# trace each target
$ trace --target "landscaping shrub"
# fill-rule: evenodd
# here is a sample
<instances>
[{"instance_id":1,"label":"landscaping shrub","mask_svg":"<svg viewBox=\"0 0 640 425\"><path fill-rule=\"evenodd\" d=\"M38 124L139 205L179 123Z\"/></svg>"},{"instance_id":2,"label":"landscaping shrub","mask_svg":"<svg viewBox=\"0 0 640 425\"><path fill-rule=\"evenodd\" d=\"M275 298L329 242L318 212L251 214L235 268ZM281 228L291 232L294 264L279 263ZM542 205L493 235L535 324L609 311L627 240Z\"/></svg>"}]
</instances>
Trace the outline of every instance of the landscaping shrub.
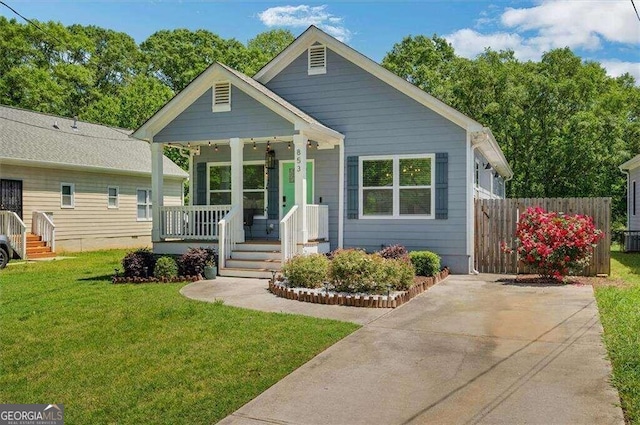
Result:
<instances>
[{"instance_id":1,"label":"landscaping shrub","mask_svg":"<svg viewBox=\"0 0 640 425\"><path fill-rule=\"evenodd\" d=\"M559 280L570 273L577 272L589 264L595 245L603 236L602 231L595 228L592 217L581 215L569 215L559 212L547 212L541 208L529 208L521 215L516 231L518 257L522 261L538 269L539 273L545 277L552 277ZM506 247L503 242L503 251L512 253L513 249Z\"/></svg>"},{"instance_id":2,"label":"landscaping shrub","mask_svg":"<svg viewBox=\"0 0 640 425\"><path fill-rule=\"evenodd\" d=\"M330 261L323 254L313 254L311 255L296 256L286 262L282 269L283 275L288 279L289 285L294 287L313 288L321 287L327 279Z\"/></svg>"},{"instance_id":3,"label":"landscaping shrub","mask_svg":"<svg viewBox=\"0 0 640 425\"><path fill-rule=\"evenodd\" d=\"M386 283L383 282L385 273L383 264L384 260L379 254L369 255L363 251L359 250L350 249L334 251L329 273L330 278L336 290L342 292L358 292L381 293L386 291Z\"/></svg>"},{"instance_id":4,"label":"landscaping shrub","mask_svg":"<svg viewBox=\"0 0 640 425\"><path fill-rule=\"evenodd\" d=\"M126 254L122 261L123 268L125 277L132 278L136 277L145 278L151 276L154 271L156 261L154 255L148 248L144 248L133 251ZM145 271L145 266L146 268L146 274Z\"/></svg>"},{"instance_id":5,"label":"landscaping shrub","mask_svg":"<svg viewBox=\"0 0 640 425\"><path fill-rule=\"evenodd\" d=\"M173 258L167 256L163 256L157 260L154 270L154 277L161 279L172 279L176 277L178 273L178 268L176 262Z\"/></svg>"},{"instance_id":6,"label":"landscaping shrub","mask_svg":"<svg viewBox=\"0 0 640 425\"><path fill-rule=\"evenodd\" d=\"M383 284L391 285L392 289L404 291L413 286L415 273L414 267L410 262L403 259L384 259L382 267L383 267Z\"/></svg>"},{"instance_id":7,"label":"landscaping shrub","mask_svg":"<svg viewBox=\"0 0 640 425\"><path fill-rule=\"evenodd\" d=\"M381 257L387 259L398 259L409 260L407 249L403 245L396 244L397 245L392 245L384 248L378 252Z\"/></svg>"},{"instance_id":8,"label":"landscaping shrub","mask_svg":"<svg viewBox=\"0 0 640 425\"><path fill-rule=\"evenodd\" d=\"M440 270L440 257L436 254L432 252L428 251L413 251L409 253L409 257L411 262L415 268L416 275L421 276L435 276Z\"/></svg>"},{"instance_id":9,"label":"landscaping shrub","mask_svg":"<svg viewBox=\"0 0 640 425\"><path fill-rule=\"evenodd\" d=\"M191 248L179 258L178 263L181 275L188 276L195 276L203 273L205 265L216 265L216 251L210 248Z\"/></svg>"}]
</instances>

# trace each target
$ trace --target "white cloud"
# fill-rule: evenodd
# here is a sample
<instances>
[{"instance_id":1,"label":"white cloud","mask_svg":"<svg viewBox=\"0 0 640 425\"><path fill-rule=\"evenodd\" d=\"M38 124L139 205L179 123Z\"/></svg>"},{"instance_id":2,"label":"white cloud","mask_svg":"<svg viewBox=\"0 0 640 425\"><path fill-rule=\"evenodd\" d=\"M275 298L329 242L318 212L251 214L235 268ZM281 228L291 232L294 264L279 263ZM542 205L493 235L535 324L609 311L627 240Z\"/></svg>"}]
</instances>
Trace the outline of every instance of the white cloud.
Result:
<instances>
[{"instance_id":1,"label":"white cloud","mask_svg":"<svg viewBox=\"0 0 640 425\"><path fill-rule=\"evenodd\" d=\"M603 42L617 43L637 48L640 44L640 26L628 0L599 0L585 1L545 0L533 7L523 8L505 8L498 18L497 30L490 33L482 33L469 28L462 29L445 36L460 55L472 58L489 46L494 50L511 49L520 60L538 60L544 52L557 48L567 47L595 52L603 50ZM637 77L640 72L636 63L612 60L602 62L607 69L610 75L620 75L622 68ZM484 25L485 12L479 19Z\"/></svg>"},{"instance_id":2,"label":"white cloud","mask_svg":"<svg viewBox=\"0 0 640 425\"><path fill-rule=\"evenodd\" d=\"M280 6L269 8L257 14L262 23L269 27L280 26L298 28L302 28L314 25L322 29L329 34L341 41L348 42L352 34L343 24L343 18L335 16L327 11L327 5L314 6L304 5L292 6Z\"/></svg>"},{"instance_id":3,"label":"white cloud","mask_svg":"<svg viewBox=\"0 0 640 425\"><path fill-rule=\"evenodd\" d=\"M604 60L600 62L610 76L616 77L627 73L631 74L635 78L636 82L640 82L640 63L628 62L616 60Z\"/></svg>"}]
</instances>

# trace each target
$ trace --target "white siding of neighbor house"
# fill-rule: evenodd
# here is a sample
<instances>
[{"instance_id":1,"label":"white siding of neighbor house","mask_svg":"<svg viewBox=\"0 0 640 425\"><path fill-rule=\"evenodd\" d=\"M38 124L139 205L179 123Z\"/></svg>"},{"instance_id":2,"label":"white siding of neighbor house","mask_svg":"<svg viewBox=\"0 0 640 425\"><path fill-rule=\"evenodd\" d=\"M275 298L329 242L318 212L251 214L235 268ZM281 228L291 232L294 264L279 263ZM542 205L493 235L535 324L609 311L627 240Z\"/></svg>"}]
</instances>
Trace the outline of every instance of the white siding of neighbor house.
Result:
<instances>
[{"instance_id":1,"label":"white siding of neighbor house","mask_svg":"<svg viewBox=\"0 0 640 425\"><path fill-rule=\"evenodd\" d=\"M411 250L425 249L435 251L454 272L469 273L469 259L466 253L467 233L467 216L466 209L467 177L466 130L460 127L400 92L327 48L326 74L307 75L307 52L304 53L266 84L268 88L331 128L345 135L345 156L389 155L400 154L448 153L448 219L347 219L345 211L344 238L344 247L360 247L371 251L380 249L381 245L402 244ZM324 165L331 168L328 172L338 174L338 161Z\"/></svg>"},{"instance_id":2,"label":"white siding of neighbor house","mask_svg":"<svg viewBox=\"0 0 640 425\"><path fill-rule=\"evenodd\" d=\"M627 201L628 209L628 230L640 230L640 167L633 169L629 170L629 178L628 197ZM633 214L633 181L637 182L636 183L636 215Z\"/></svg>"},{"instance_id":3,"label":"white siding of neighbor house","mask_svg":"<svg viewBox=\"0 0 640 425\"><path fill-rule=\"evenodd\" d=\"M100 173L2 164L0 177L4 179L23 180L23 220L30 232L32 211L52 212L52 218L56 228L56 251L79 251L110 248L125 248L143 246L149 246L151 242L151 221L137 221L137 189L151 189L151 176L145 177L111 173ZM164 178L164 205L182 205L182 179ZM60 183L69 183L75 186L75 208L61 208ZM119 190L119 208L108 208L108 186L117 186Z\"/></svg>"}]
</instances>

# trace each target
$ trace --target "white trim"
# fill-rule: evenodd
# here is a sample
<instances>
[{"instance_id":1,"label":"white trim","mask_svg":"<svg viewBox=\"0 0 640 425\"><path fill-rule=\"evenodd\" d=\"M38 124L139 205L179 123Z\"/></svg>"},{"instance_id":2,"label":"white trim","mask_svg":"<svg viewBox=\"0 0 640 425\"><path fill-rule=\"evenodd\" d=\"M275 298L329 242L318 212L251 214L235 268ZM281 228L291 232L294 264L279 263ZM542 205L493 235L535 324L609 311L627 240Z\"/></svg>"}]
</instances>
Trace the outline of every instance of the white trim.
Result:
<instances>
[{"instance_id":1,"label":"white trim","mask_svg":"<svg viewBox=\"0 0 640 425\"><path fill-rule=\"evenodd\" d=\"M206 162L207 176L207 196L206 205L210 205L210 195L211 191L210 186L210 171L211 167L222 166L231 166L231 162L227 161L222 162ZM261 219L267 219L268 197L267 178L266 173L266 169L265 167L264 178L264 200L265 210L263 214L259 215L255 215L254 218ZM263 169L265 166L265 160L247 160L243 162L243 167L246 165L263 165ZM260 191L259 189L248 189L245 191L256 193ZM231 193L232 189L227 190L218 190L215 192L220 193L227 192ZM245 190L244 185L242 191L244 195Z\"/></svg>"},{"instance_id":2,"label":"white trim","mask_svg":"<svg viewBox=\"0 0 640 425\"><path fill-rule=\"evenodd\" d=\"M153 217L153 213L152 211L156 208L153 204L152 198L153 192L152 194L152 189L148 188L136 187L136 221L141 222L147 222L152 221ZM149 218L140 218L138 215L138 206L143 206L141 205L145 206L145 214ZM138 203L138 191L145 191L145 203Z\"/></svg>"},{"instance_id":3,"label":"white trim","mask_svg":"<svg viewBox=\"0 0 640 425\"><path fill-rule=\"evenodd\" d=\"M279 160L279 190L278 194L279 210L279 220L282 220L283 216L283 206L282 202L283 190L283 177L284 179L283 170L283 163L294 163L294 160ZM307 164L312 162L312 183L311 188L312 194L311 193L312 202L315 198L315 183L316 185L315 176L315 170L316 172L315 163L315 159L307 159Z\"/></svg>"},{"instance_id":4,"label":"white trim","mask_svg":"<svg viewBox=\"0 0 640 425\"><path fill-rule=\"evenodd\" d=\"M75 207L75 184L73 183L69 183L61 182L60 185L60 208L63 209L74 209ZM64 187L66 186L70 187L70 195L64 195L63 192L63 187ZM71 197L70 201L72 202L68 205L64 205L64 196L69 196Z\"/></svg>"},{"instance_id":5,"label":"white trim","mask_svg":"<svg viewBox=\"0 0 640 425\"><path fill-rule=\"evenodd\" d=\"M338 248L342 249L344 242L344 219L346 212L344 207L345 185L345 167L344 144L342 141L339 145L339 184L338 189L339 193L338 202Z\"/></svg>"},{"instance_id":6,"label":"white trim","mask_svg":"<svg viewBox=\"0 0 640 425\"><path fill-rule=\"evenodd\" d=\"M107 189L107 208L110 209L118 209L119 207L119 187L117 186L108 186ZM110 205L111 196L110 193L111 189L115 189L116 192L115 197L115 205L113 206Z\"/></svg>"},{"instance_id":7,"label":"white trim","mask_svg":"<svg viewBox=\"0 0 640 425\"><path fill-rule=\"evenodd\" d=\"M320 44L310 45L307 51L307 56L308 68L307 66L308 75L315 75L326 74L327 70L327 50L325 45ZM312 49L322 49L322 58L323 66L312 67Z\"/></svg>"},{"instance_id":8,"label":"white trim","mask_svg":"<svg viewBox=\"0 0 640 425\"><path fill-rule=\"evenodd\" d=\"M359 166L358 184L359 196L359 200L358 213L359 219L392 219L397 220L410 219L435 219L435 169L436 167L435 154L405 154L401 155L388 155L358 156ZM431 163L431 184L422 186L400 186L400 159L430 159ZM400 191L403 189L410 189L412 188L429 188L431 193L431 213L427 215L400 214ZM391 160L393 168L393 183L391 187L382 187L378 188L370 187L365 188L363 185L363 161L375 161L377 160ZM363 191L367 189L382 189L391 190L393 193L392 215L364 215L363 203L364 201Z\"/></svg>"},{"instance_id":9,"label":"white trim","mask_svg":"<svg viewBox=\"0 0 640 425\"><path fill-rule=\"evenodd\" d=\"M474 186L476 189L480 187L480 160L477 158L475 158L474 173Z\"/></svg>"}]
</instances>

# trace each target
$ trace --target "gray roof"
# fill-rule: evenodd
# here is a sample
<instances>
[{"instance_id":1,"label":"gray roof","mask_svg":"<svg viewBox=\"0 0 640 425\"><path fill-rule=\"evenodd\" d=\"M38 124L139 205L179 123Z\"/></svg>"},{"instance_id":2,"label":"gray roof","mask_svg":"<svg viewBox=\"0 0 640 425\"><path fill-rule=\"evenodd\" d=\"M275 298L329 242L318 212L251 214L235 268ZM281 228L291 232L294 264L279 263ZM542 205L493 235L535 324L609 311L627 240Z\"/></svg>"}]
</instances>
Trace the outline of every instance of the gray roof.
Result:
<instances>
[{"instance_id":1,"label":"gray roof","mask_svg":"<svg viewBox=\"0 0 640 425\"><path fill-rule=\"evenodd\" d=\"M61 169L65 166L95 168L117 172L151 173L151 154L148 142L131 138L131 130L115 128L81 121L77 121L77 129L73 128L74 120L67 118L0 105L0 159L35 162L53 164L59 164ZM169 159L164 157L164 175L187 178L188 174Z\"/></svg>"}]
</instances>

